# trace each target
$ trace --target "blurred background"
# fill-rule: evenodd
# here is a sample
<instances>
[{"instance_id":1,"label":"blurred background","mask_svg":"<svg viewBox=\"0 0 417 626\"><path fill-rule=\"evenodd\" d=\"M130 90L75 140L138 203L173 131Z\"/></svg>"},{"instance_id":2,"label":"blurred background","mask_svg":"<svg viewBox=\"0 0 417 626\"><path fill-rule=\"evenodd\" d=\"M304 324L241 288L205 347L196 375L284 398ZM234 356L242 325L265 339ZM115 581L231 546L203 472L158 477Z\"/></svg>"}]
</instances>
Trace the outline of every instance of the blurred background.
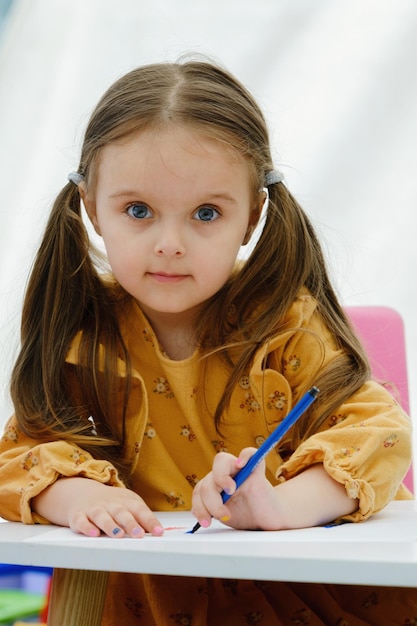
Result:
<instances>
[{"instance_id":1,"label":"blurred background","mask_svg":"<svg viewBox=\"0 0 417 626\"><path fill-rule=\"evenodd\" d=\"M20 309L25 283L53 198L66 182L66 174L77 167L80 142L88 116L103 91L119 76L140 64L178 59L184 53L198 53L218 60L234 73L255 94L269 121L277 166L285 173L286 182L313 220L321 237L337 289L344 304L382 304L396 308L405 319L412 413L417 411L417 283L414 272L417 266L417 6L416 0L151 0L70 0L0 0L0 427L11 411L7 388L10 371L18 346Z\"/></svg>"}]
</instances>

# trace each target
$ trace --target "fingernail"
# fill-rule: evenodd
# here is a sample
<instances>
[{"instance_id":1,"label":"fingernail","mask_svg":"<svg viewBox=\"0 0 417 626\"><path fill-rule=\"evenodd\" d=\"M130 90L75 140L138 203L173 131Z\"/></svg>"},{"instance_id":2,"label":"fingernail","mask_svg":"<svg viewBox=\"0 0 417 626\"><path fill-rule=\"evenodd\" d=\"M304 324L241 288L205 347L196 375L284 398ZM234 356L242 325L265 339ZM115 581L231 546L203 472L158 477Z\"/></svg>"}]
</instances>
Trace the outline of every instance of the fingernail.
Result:
<instances>
[{"instance_id":1,"label":"fingernail","mask_svg":"<svg viewBox=\"0 0 417 626\"><path fill-rule=\"evenodd\" d=\"M241 467L243 464L243 460L240 458L239 457L236 461L236 465L237 467Z\"/></svg>"},{"instance_id":2,"label":"fingernail","mask_svg":"<svg viewBox=\"0 0 417 626\"><path fill-rule=\"evenodd\" d=\"M100 536L99 535L100 533L98 529L94 529L94 528L89 531L89 536L94 537Z\"/></svg>"},{"instance_id":3,"label":"fingernail","mask_svg":"<svg viewBox=\"0 0 417 626\"><path fill-rule=\"evenodd\" d=\"M139 527L137 527L132 530L132 536L135 537L141 536L143 534L143 530Z\"/></svg>"},{"instance_id":4,"label":"fingernail","mask_svg":"<svg viewBox=\"0 0 417 626\"><path fill-rule=\"evenodd\" d=\"M221 516L220 521L225 522L229 521L230 520L230 516L228 515L226 515L222 517Z\"/></svg>"},{"instance_id":5,"label":"fingernail","mask_svg":"<svg viewBox=\"0 0 417 626\"><path fill-rule=\"evenodd\" d=\"M164 532L164 528L160 526L155 526L153 530L153 534L158 536L163 534Z\"/></svg>"},{"instance_id":6,"label":"fingernail","mask_svg":"<svg viewBox=\"0 0 417 626\"><path fill-rule=\"evenodd\" d=\"M115 536L121 532L121 528L117 527L116 527L112 530L112 534Z\"/></svg>"},{"instance_id":7,"label":"fingernail","mask_svg":"<svg viewBox=\"0 0 417 626\"><path fill-rule=\"evenodd\" d=\"M208 528L210 525L210 520L204 519L199 521L201 527L206 528Z\"/></svg>"}]
</instances>

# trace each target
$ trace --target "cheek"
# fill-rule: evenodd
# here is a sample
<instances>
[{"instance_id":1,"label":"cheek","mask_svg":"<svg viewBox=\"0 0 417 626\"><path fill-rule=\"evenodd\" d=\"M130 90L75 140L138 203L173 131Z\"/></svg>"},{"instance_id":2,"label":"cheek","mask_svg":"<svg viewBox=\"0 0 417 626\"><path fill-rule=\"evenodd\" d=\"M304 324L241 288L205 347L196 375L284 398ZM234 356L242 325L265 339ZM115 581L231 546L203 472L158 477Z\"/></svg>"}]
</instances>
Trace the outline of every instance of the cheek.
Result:
<instances>
[{"instance_id":1,"label":"cheek","mask_svg":"<svg viewBox=\"0 0 417 626\"><path fill-rule=\"evenodd\" d=\"M114 233L103 232L102 239L109 263L114 274L122 272L128 272L130 268L136 264L137 258L137 253L136 255L136 260L131 248L127 243L125 239L117 237Z\"/></svg>"},{"instance_id":2,"label":"cheek","mask_svg":"<svg viewBox=\"0 0 417 626\"><path fill-rule=\"evenodd\" d=\"M219 245L212 249L206 256L201 249L198 249L196 255L193 260L194 269L198 271L202 280L211 285L222 286L229 278L235 266L237 256L240 246L237 246L235 250Z\"/></svg>"},{"instance_id":3,"label":"cheek","mask_svg":"<svg viewBox=\"0 0 417 626\"><path fill-rule=\"evenodd\" d=\"M110 246L106 249L108 262L112 273L117 282L121 285L130 293L137 283L138 280L142 273L141 266L137 259L127 252L126 249L114 249Z\"/></svg>"}]
</instances>

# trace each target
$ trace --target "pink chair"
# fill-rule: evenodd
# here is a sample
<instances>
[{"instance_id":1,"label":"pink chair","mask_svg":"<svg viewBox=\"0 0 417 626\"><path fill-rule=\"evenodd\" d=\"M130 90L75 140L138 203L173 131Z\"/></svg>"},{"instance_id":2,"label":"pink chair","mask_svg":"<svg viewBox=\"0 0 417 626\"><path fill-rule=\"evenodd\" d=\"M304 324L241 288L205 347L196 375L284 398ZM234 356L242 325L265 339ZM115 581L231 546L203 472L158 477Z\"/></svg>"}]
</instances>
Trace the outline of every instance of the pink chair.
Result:
<instances>
[{"instance_id":1,"label":"pink chair","mask_svg":"<svg viewBox=\"0 0 417 626\"><path fill-rule=\"evenodd\" d=\"M386 386L400 403L409 415L409 396L407 370L404 327L403 321L399 313L391 308L383 306L352 306L345 309L357 332L369 357L371 367L374 378ZM405 485L412 491L414 490L413 471L411 465L404 479Z\"/></svg>"}]
</instances>

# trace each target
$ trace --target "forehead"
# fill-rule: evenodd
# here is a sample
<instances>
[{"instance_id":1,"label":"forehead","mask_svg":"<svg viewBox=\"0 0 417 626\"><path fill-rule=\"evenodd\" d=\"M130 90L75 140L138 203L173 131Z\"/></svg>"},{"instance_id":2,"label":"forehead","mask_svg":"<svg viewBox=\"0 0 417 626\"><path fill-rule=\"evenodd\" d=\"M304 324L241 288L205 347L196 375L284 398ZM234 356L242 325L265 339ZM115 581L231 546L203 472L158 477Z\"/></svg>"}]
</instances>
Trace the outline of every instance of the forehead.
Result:
<instances>
[{"instance_id":1,"label":"forehead","mask_svg":"<svg viewBox=\"0 0 417 626\"><path fill-rule=\"evenodd\" d=\"M245 160L231 142L220 139L212 134L184 126L176 125L168 125L166 126L147 129L131 134L107 144L101 149L98 161L108 158L113 158L117 155L133 153L140 151L146 154L153 152L166 152L170 149L183 151L195 156L207 155L220 158L231 163L243 163Z\"/></svg>"},{"instance_id":2,"label":"forehead","mask_svg":"<svg viewBox=\"0 0 417 626\"><path fill-rule=\"evenodd\" d=\"M209 134L182 126L171 125L165 128L147 129L111 143L102 148L97 165L97 183L102 184L108 182L115 178L135 177L142 180L154 176L166 181L173 179L193 181L197 182L198 178L204 179L215 178L219 179L237 176L241 182L245 179L247 185L251 186L252 170L250 162L244 157L229 143Z\"/></svg>"}]
</instances>

